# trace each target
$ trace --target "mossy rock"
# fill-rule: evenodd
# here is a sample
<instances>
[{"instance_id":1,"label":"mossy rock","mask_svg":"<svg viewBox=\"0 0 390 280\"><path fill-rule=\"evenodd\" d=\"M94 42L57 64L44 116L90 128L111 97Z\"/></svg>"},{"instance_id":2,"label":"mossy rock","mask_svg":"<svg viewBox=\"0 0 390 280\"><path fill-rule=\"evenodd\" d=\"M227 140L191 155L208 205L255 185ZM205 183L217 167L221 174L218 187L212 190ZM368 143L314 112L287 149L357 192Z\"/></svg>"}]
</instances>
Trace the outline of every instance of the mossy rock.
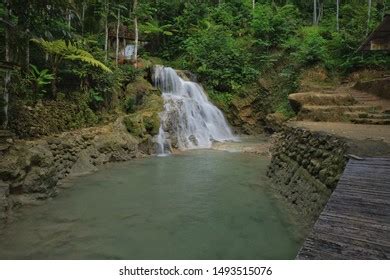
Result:
<instances>
[{"instance_id":1,"label":"mossy rock","mask_svg":"<svg viewBox=\"0 0 390 280\"><path fill-rule=\"evenodd\" d=\"M156 94L153 94L146 96L143 105L137 108L138 110L134 113L125 117L124 122L127 129L131 134L137 137L144 138L148 135L152 136L157 135L159 131L160 123L159 113L163 111L163 100L161 96Z\"/></svg>"},{"instance_id":2,"label":"mossy rock","mask_svg":"<svg viewBox=\"0 0 390 280\"><path fill-rule=\"evenodd\" d=\"M136 82L129 84L126 89L126 101L125 106L128 113L132 113L124 118L124 123L130 133L135 136L143 139L158 134L160 123L159 113L164 110L163 99L160 91L152 86L148 81L143 78L139 77Z\"/></svg>"},{"instance_id":3,"label":"mossy rock","mask_svg":"<svg viewBox=\"0 0 390 280\"><path fill-rule=\"evenodd\" d=\"M146 131L143 121L142 115L136 113L136 114L129 115L124 118L124 123L128 131L128 132L137 137L144 138Z\"/></svg>"},{"instance_id":4,"label":"mossy rock","mask_svg":"<svg viewBox=\"0 0 390 280\"><path fill-rule=\"evenodd\" d=\"M147 80L141 77L138 77L136 81L133 83L128 84L126 88L126 95L127 97L131 96L135 96L134 97L140 94L147 94L154 91L155 89Z\"/></svg>"},{"instance_id":5,"label":"mossy rock","mask_svg":"<svg viewBox=\"0 0 390 280\"><path fill-rule=\"evenodd\" d=\"M163 105L164 103L162 98L161 95L153 94L146 96L146 97L143 104L140 108L141 111L161 112L163 111L164 107Z\"/></svg>"},{"instance_id":6,"label":"mossy rock","mask_svg":"<svg viewBox=\"0 0 390 280\"><path fill-rule=\"evenodd\" d=\"M142 110L151 106L155 108L154 104L149 104L150 102L155 103L156 100L158 100L157 104L158 108L162 106L161 92L157 89L152 86L148 81L143 78L139 77L136 82L127 85L125 95L125 99L123 100L124 104L124 108L127 113L133 113L137 111Z\"/></svg>"},{"instance_id":7,"label":"mossy rock","mask_svg":"<svg viewBox=\"0 0 390 280\"><path fill-rule=\"evenodd\" d=\"M89 107L86 103L75 103L71 101L42 101L32 106L28 106L22 102L17 102L10 104L10 122L9 126L12 131L20 137L39 137L85 127L96 125L99 121L98 117Z\"/></svg>"},{"instance_id":8,"label":"mossy rock","mask_svg":"<svg viewBox=\"0 0 390 280\"><path fill-rule=\"evenodd\" d=\"M154 112L147 112L143 114L143 116L144 126L147 132L152 136L156 135L159 133L160 123L160 119L158 113Z\"/></svg>"},{"instance_id":9,"label":"mossy rock","mask_svg":"<svg viewBox=\"0 0 390 280\"><path fill-rule=\"evenodd\" d=\"M137 113L129 115L124 118L124 123L129 133L135 136L140 138L144 138L149 135L153 136L158 134L160 125L160 119L157 112L144 112L142 113Z\"/></svg>"}]
</instances>

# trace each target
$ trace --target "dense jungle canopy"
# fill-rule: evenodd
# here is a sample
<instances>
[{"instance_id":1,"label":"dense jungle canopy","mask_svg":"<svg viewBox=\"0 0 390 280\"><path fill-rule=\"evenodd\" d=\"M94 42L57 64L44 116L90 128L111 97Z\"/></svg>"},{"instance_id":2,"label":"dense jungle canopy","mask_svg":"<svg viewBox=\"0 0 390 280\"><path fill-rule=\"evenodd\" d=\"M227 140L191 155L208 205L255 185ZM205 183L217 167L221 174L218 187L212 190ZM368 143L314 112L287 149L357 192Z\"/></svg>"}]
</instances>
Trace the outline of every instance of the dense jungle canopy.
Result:
<instances>
[{"instance_id":1,"label":"dense jungle canopy","mask_svg":"<svg viewBox=\"0 0 390 280\"><path fill-rule=\"evenodd\" d=\"M104 113L121 110L131 112L134 106L134 100L125 100L118 105L118 96L153 64L162 64L192 71L207 89L210 97L225 110L234 97L243 97L254 92L267 98L269 111L280 111L287 115L291 114L287 99L287 95L297 90L299 73L307 67L320 66L330 78L342 77L355 70L363 68L384 69L390 65L388 53L361 53L356 51L367 36L385 16L389 5L385 0L194 0L132 0L125 1L103 0L3 0L0 4L0 53L2 84L3 127L7 126L6 108L13 102L33 105L43 101L65 100L82 106L77 110L88 112L87 122L92 124L100 122ZM123 47L132 43L132 56L129 62L124 58Z\"/></svg>"}]
</instances>

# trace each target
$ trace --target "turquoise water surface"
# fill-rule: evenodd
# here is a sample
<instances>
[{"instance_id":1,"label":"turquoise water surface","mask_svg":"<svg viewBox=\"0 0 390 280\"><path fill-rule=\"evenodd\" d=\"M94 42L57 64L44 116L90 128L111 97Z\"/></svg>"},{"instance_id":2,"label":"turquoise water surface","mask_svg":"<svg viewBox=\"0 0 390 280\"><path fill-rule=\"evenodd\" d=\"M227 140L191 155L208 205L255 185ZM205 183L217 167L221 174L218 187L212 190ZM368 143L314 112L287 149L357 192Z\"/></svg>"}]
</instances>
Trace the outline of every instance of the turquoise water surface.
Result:
<instances>
[{"instance_id":1,"label":"turquoise water surface","mask_svg":"<svg viewBox=\"0 0 390 280\"><path fill-rule=\"evenodd\" d=\"M61 191L58 197L39 206L23 208L18 214L18 218L8 226L0 237L0 259L290 259L295 257L301 243L297 227L289 219L283 205L273 198L265 173L269 160L258 155L210 150L198 150L167 157L157 157L107 165L94 174L71 179L63 185L67 189Z\"/></svg>"}]
</instances>

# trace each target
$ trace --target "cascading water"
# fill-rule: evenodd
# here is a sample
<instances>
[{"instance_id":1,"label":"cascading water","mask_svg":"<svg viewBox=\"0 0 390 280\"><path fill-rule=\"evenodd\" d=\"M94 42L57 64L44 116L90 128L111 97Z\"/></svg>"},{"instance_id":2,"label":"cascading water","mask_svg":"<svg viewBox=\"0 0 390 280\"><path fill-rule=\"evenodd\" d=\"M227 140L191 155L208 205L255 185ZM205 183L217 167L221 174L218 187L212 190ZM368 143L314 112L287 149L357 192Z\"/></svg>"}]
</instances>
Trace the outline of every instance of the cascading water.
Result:
<instances>
[{"instance_id":1,"label":"cascading water","mask_svg":"<svg viewBox=\"0 0 390 280\"><path fill-rule=\"evenodd\" d=\"M179 77L176 71L169 67L155 66L153 79L156 86L161 90L164 101L164 112L160 113L161 125L157 138L158 148L158 153L162 155L166 154L173 146L183 150L187 149L206 148L210 148L213 141L223 142L236 140L231 131L221 111L209 101L204 91L200 85L194 82L186 81Z\"/></svg>"}]
</instances>

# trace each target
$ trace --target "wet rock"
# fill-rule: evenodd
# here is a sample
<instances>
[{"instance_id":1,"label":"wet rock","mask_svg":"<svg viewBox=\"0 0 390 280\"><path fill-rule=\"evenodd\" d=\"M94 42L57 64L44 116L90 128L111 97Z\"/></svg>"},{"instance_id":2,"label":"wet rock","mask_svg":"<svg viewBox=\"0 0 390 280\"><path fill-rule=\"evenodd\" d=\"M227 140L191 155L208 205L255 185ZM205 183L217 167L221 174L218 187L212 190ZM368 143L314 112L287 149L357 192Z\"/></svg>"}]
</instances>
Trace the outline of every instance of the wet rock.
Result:
<instances>
[{"instance_id":1,"label":"wet rock","mask_svg":"<svg viewBox=\"0 0 390 280\"><path fill-rule=\"evenodd\" d=\"M3 155L0 161L0 224L6 215L5 209L9 209L27 204L32 204L37 200L43 200L56 195L58 183L69 175L73 176L86 174L97 170L96 166L112 161L123 161L138 157L145 153L151 153L154 148L150 143L143 147L135 137L128 133L123 123L123 119L119 119L114 123L104 127L94 128L66 133L56 137L51 137L45 140L19 142ZM147 136L144 141L153 138Z\"/></svg>"},{"instance_id":2,"label":"wet rock","mask_svg":"<svg viewBox=\"0 0 390 280\"><path fill-rule=\"evenodd\" d=\"M267 172L267 176L271 178L272 186L290 203L300 216L307 220L310 225L315 221L336 185L344 169L346 162L344 156L347 152L347 147L344 141L333 136L314 132L299 128L294 128L282 125L278 128L279 132L273 143L272 152L272 159Z\"/></svg>"},{"instance_id":3,"label":"wet rock","mask_svg":"<svg viewBox=\"0 0 390 280\"><path fill-rule=\"evenodd\" d=\"M97 171L97 169L92 163L88 151L85 151L81 152L78 159L72 167L69 173L73 176L79 176L91 173L92 172ZM96 160L97 156L95 156Z\"/></svg>"},{"instance_id":4,"label":"wet rock","mask_svg":"<svg viewBox=\"0 0 390 280\"><path fill-rule=\"evenodd\" d=\"M6 212L8 211L9 205L8 201L9 191L9 185L1 180L0 181L0 224L6 220Z\"/></svg>"},{"instance_id":5,"label":"wet rock","mask_svg":"<svg viewBox=\"0 0 390 280\"><path fill-rule=\"evenodd\" d=\"M198 139L193 135L192 134L189 138L189 141L191 141L193 145L197 146L198 144Z\"/></svg>"}]
</instances>

